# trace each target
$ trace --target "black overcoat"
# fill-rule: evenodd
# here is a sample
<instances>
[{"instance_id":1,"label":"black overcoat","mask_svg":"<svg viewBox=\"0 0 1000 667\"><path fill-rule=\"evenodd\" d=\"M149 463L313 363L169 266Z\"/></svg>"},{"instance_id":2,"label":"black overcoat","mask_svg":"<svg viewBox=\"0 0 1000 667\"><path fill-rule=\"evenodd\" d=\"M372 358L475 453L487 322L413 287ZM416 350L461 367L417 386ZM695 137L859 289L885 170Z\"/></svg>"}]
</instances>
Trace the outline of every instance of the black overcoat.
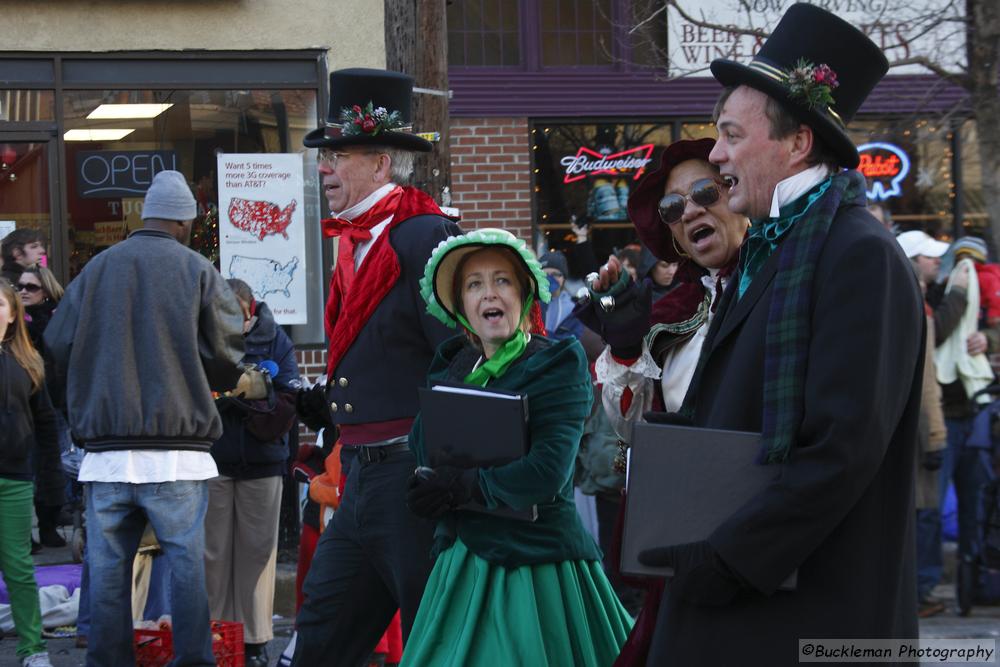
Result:
<instances>
[{"instance_id":1,"label":"black overcoat","mask_svg":"<svg viewBox=\"0 0 1000 667\"><path fill-rule=\"evenodd\" d=\"M804 419L788 462L781 464L780 477L715 531L708 540L720 555L752 588L724 607L698 607L666 594L659 610L649 665L759 666L799 665L799 638L916 638L913 476L922 366L924 325L921 295L909 262L894 239L864 210L863 193L858 201L841 205L819 257L812 291L811 330L804 393ZM734 299L738 277L732 280L706 342L707 358L701 380L691 388L697 425L759 433L762 422L764 346L780 246L767 262L741 299ZM799 585L793 593L775 590L797 568Z\"/></svg>"}]
</instances>

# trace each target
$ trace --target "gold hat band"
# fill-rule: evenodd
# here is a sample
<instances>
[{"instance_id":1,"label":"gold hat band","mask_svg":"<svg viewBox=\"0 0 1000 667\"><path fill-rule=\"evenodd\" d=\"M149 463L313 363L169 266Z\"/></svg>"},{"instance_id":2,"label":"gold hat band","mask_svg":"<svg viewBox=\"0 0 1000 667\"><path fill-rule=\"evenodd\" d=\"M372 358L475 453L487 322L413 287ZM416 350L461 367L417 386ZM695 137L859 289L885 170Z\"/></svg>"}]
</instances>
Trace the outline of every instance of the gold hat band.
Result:
<instances>
[{"instance_id":1,"label":"gold hat band","mask_svg":"<svg viewBox=\"0 0 1000 667\"><path fill-rule=\"evenodd\" d=\"M775 80L783 83L787 81L788 75L785 71L767 64L760 61L754 60L747 66L750 68L756 70L765 75Z\"/></svg>"}]
</instances>

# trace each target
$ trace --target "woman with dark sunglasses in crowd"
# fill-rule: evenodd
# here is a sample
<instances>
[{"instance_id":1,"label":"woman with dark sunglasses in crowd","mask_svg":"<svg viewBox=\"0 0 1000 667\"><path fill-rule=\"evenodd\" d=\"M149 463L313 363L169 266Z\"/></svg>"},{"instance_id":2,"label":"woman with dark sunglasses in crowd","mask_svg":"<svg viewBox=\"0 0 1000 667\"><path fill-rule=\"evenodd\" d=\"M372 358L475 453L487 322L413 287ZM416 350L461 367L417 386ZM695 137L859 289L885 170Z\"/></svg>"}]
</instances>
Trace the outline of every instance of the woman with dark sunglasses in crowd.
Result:
<instances>
[{"instance_id":1,"label":"woman with dark sunglasses in crowd","mask_svg":"<svg viewBox=\"0 0 1000 667\"><path fill-rule=\"evenodd\" d=\"M653 303L651 281L635 284L614 256L598 272L588 277L591 299L578 309L580 320L603 337L606 347L596 363L597 380L602 386L602 403L613 427L624 444L631 436L631 424L649 410L674 412L679 409L692 378L716 305L735 267L750 220L728 210L728 188L716 167L707 161L714 139L677 141L663 151L659 168L645 176L628 200L628 213L641 241L659 260L678 263L674 289ZM651 587L642 611L616 665L644 664L662 590L661 584ZM617 462L624 467L624 451Z\"/></svg>"},{"instance_id":2,"label":"woman with dark sunglasses in crowd","mask_svg":"<svg viewBox=\"0 0 1000 667\"><path fill-rule=\"evenodd\" d=\"M43 334L64 292L63 287L47 267L35 266L23 270L14 286L24 307L26 328L33 345L41 355L46 365L48 378L52 375L48 370L48 361L43 339ZM56 479L54 486L44 488L36 485L34 502L38 523L39 543L32 543L32 553L37 553L42 547L57 548L66 546L65 538L58 531L59 517L65 496L63 483ZM60 433L68 429L62 416L57 413L56 418ZM49 381L49 394L55 397L58 393Z\"/></svg>"},{"instance_id":3,"label":"woman with dark sunglasses in crowd","mask_svg":"<svg viewBox=\"0 0 1000 667\"><path fill-rule=\"evenodd\" d=\"M29 335L35 348L44 354L42 347L42 334L64 292L63 288L50 270L44 267L33 267L24 270L15 285L21 300L24 305Z\"/></svg>"}]
</instances>

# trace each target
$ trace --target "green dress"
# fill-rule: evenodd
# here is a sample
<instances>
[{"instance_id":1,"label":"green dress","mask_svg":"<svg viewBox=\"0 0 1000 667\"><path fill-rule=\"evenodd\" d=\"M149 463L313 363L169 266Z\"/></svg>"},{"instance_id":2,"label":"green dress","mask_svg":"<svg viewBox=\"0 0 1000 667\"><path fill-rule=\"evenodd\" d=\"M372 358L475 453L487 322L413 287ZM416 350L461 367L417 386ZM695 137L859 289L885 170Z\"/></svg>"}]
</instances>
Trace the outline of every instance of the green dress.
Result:
<instances>
[{"instance_id":1,"label":"green dress","mask_svg":"<svg viewBox=\"0 0 1000 667\"><path fill-rule=\"evenodd\" d=\"M496 666L515 665L583 667L603 667L613 664L633 622L611 587L600 565L600 550L580 522L573 499L572 473L578 445L593 396L588 366L582 349L576 340L553 341L535 335L520 359L486 387L527 394L531 451L522 459L496 468L480 470L479 481L487 506L539 507L536 522L519 521L476 512L454 511L439 524L435 546L437 557L403 655L402 666ZM428 381L463 379L480 355L460 337L443 342L430 369ZM423 432L419 415L410 436L410 444L421 466L424 462Z\"/></svg>"}]
</instances>

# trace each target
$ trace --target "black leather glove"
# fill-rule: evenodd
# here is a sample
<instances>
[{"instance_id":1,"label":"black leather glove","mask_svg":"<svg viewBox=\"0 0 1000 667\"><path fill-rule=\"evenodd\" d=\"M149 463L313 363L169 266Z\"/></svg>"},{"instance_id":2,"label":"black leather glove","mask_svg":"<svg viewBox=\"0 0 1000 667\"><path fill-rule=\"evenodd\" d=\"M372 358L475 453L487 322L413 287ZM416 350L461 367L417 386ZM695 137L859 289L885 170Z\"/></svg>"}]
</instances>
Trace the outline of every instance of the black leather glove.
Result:
<instances>
[{"instance_id":1,"label":"black leather glove","mask_svg":"<svg viewBox=\"0 0 1000 667\"><path fill-rule=\"evenodd\" d=\"M325 385L315 385L308 389L300 389L296 395L295 407L299 418L309 429L316 431L334 426L332 416L325 392Z\"/></svg>"},{"instance_id":2,"label":"black leather glove","mask_svg":"<svg viewBox=\"0 0 1000 667\"><path fill-rule=\"evenodd\" d=\"M447 512L472 500L483 501L479 488L477 468L463 469L450 466L441 466L433 469L424 467L418 468L410 478L407 493L407 506L415 515L425 518L439 518Z\"/></svg>"},{"instance_id":3,"label":"black leather glove","mask_svg":"<svg viewBox=\"0 0 1000 667\"><path fill-rule=\"evenodd\" d=\"M641 564L652 567L663 567L668 566L674 568L674 575L668 586L668 590L671 595L678 595L688 603L703 606L722 606L730 603L744 586L740 580L724 562L707 541L689 543L643 550L638 557Z\"/></svg>"},{"instance_id":4,"label":"black leather glove","mask_svg":"<svg viewBox=\"0 0 1000 667\"><path fill-rule=\"evenodd\" d=\"M926 452L922 455L921 461L921 465L925 470L932 471L938 470L942 467L944 451L939 449L938 451Z\"/></svg>"},{"instance_id":5,"label":"black leather glove","mask_svg":"<svg viewBox=\"0 0 1000 667\"><path fill-rule=\"evenodd\" d=\"M623 271L622 276L628 280L618 282L606 293L591 293L590 298L582 301L573 312L587 327L599 334L611 348L612 354L620 358L635 358L640 355L643 337L649 331L652 306L652 285L649 279L637 284L631 281L627 272ZM610 297L615 305L608 311L600 304L603 297Z\"/></svg>"}]
</instances>

